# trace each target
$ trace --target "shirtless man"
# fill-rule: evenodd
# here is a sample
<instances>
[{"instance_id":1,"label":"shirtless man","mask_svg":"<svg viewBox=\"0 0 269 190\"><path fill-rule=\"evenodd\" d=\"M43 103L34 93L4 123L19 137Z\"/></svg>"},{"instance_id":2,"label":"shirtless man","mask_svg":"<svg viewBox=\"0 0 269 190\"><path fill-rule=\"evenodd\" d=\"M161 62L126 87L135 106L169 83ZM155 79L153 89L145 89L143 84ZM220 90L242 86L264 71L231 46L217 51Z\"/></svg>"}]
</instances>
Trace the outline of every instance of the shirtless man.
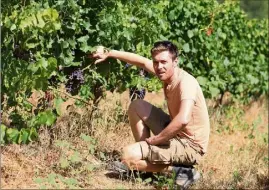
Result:
<instances>
[{"instance_id":1,"label":"shirtless man","mask_svg":"<svg viewBox=\"0 0 269 190\"><path fill-rule=\"evenodd\" d=\"M132 132L136 142L123 148L122 157L122 161L128 168L140 171L155 172L176 172L176 184L182 187L186 187L198 179L200 175L192 165L198 164L202 157L206 153L209 139L210 127L208 112L204 96L200 87L196 79L191 75L178 67L178 49L174 44L168 41L160 41L155 43L151 51L152 60L146 58L133 53L115 50L105 51L101 46L92 56L97 59L94 63L98 63L110 58L114 58L142 68L156 75L163 83L163 88L169 112L169 115L164 112L160 109L143 100L136 100L131 103L128 110L128 114ZM149 135L151 130L154 136Z\"/></svg>"}]
</instances>

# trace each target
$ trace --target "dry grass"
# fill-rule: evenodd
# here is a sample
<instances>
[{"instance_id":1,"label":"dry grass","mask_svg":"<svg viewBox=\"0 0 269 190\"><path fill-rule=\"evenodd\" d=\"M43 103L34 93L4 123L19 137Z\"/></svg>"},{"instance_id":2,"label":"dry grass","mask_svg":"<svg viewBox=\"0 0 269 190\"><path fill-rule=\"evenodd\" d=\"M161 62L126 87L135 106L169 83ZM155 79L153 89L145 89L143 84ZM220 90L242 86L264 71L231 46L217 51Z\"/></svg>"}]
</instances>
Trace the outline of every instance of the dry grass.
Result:
<instances>
[{"instance_id":1,"label":"dry grass","mask_svg":"<svg viewBox=\"0 0 269 190\"><path fill-rule=\"evenodd\" d=\"M65 116L60 117L53 129L49 129L43 128L40 136L40 142L25 146L13 145L5 146L1 151L2 158L1 159L1 187L5 189L8 188L38 188L39 186L32 180L37 177L47 177L52 171L68 177L72 177L78 179L80 188L89 189L145 189L154 188L153 186L132 180L124 180L116 176L111 175L105 168L106 161L118 158L119 150L128 144L134 142L128 122L126 111L130 102L128 98L128 92L121 94L108 94L106 99L101 102L91 121L89 120L90 116L91 107L78 108L69 106ZM268 169L268 114L267 99L252 103L249 107L237 105L229 106L210 110L211 132L208 152L198 169L202 174L202 179L190 188L195 189L262 189L269 186ZM72 155L75 150L80 152L82 159L81 166L73 167L74 171L68 170L62 171L59 167L61 156L67 154ZM165 108L164 99L162 92L154 94L147 94L145 98L148 101L160 107ZM90 154L87 148L88 144L79 137L81 133L87 134L94 138L98 142L94 147L95 151L94 155ZM55 144L56 140L66 140L73 145L73 149L67 148L60 150ZM91 163L97 168L92 171L86 171L82 166ZM100 157L100 152L105 153L105 159ZM64 183L60 187L65 189Z\"/></svg>"},{"instance_id":2,"label":"dry grass","mask_svg":"<svg viewBox=\"0 0 269 190\"><path fill-rule=\"evenodd\" d=\"M195 188L226 189L262 189L269 186L268 167L268 114L267 99L252 103L250 106L244 108L238 105L233 105L233 107L224 108L220 108L211 112L211 133L209 145L209 150L205 158L199 167L198 167L203 174L203 179L193 187Z\"/></svg>"}]
</instances>

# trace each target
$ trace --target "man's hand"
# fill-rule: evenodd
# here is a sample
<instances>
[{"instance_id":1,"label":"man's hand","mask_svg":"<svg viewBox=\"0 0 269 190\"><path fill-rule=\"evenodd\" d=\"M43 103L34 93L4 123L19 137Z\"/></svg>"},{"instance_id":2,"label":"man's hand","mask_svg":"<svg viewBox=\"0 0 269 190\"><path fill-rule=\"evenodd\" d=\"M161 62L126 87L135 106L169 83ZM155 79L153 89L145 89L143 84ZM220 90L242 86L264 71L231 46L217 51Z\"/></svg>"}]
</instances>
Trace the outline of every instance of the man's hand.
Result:
<instances>
[{"instance_id":1,"label":"man's hand","mask_svg":"<svg viewBox=\"0 0 269 190\"><path fill-rule=\"evenodd\" d=\"M159 138L158 134L157 136L153 136L145 139L146 142L151 145L167 145L171 142L168 141L162 142L163 141Z\"/></svg>"},{"instance_id":2,"label":"man's hand","mask_svg":"<svg viewBox=\"0 0 269 190\"><path fill-rule=\"evenodd\" d=\"M109 53L107 49L103 46L98 46L96 51L94 52L90 55L88 56L94 58L98 59L93 63L96 64L97 64L104 61L108 58L108 53Z\"/></svg>"}]
</instances>

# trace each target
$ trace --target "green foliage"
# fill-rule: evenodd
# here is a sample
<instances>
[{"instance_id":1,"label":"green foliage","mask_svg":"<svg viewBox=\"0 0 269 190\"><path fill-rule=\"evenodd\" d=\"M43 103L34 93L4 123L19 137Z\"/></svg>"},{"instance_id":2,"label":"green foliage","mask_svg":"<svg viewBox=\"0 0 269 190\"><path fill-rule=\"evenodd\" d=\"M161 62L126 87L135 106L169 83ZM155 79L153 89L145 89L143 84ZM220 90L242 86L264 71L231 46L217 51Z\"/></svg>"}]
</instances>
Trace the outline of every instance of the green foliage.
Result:
<instances>
[{"instance_id":1,"label":"green foliage","mask_svg":"<svg viewBox=\"0 0 269 190\"><path fill-rule=\"evenodd\" d=\"M1 123L0 130L0 143L1 145L4 144L4 140L6 133L6 126L2 124Z\"/></svg>"},{"instance_id":2,"label":"green foliage","mask_svg":"<svg viewBox=\"0 0 269 190\"><path fill-rule=\"evenodd\" d=\"M86 143L87 141L87 145L89 150L91 154L95 154L94 153L96 146L97 143L96 140L89 136L82 133L80 136Z\"/></svg>"},{"instance_id":3,"label":"green foliage","mask_svg":"<svg viewBox=\"0 0 269 190\"><path fill-rule=\"evenodd\" d=\"M23 143L25 144L32 141L37 139L38 135L36 130L37 129L33 127L29 128L23 128L19 131L18 129L14 128L9 128L2 124L1 125L1 135L0 144L2 145L6 143Z\"/></svg>"},{"instance_id":4,"label":"green foliage","mask_svg":"<svg viewBox=\"0 0 269 190\"><path fill-rule=\"evenodd\" d=\"M257 1L253 0L241 0L240 3L240 7L247 13L248 17L252 18L256 18L261 19L268 18L268 1L262 0ZM222 3L226 0L216 0L220 3Z\"/></svg>"},{"instance_id":5,"label":"green foliage","mask_svg":"<svg viewBox=\"0 0 269 190\"><path fill-rule=\"evenodd\" d=\"M79 184L77 179L73 178L69 178L65 177L60 174L51 173L51 174L47 175L49 176L43 178L39 177L36 178L35 177L34 182L40 186L40 189L49 189L51 188L56 189L60 189L61 187L62 186L69 189L79 189L81 188L77 185Z\"/></svg>"},{"instance_id":6,"label":"green foliage","mask_svg":"<svg viewBox=\"0 0 269 190\"><path fill-rule=\"evenodd\" d=\"M206 97L215 98L227 91L232 93L233 97L246 101L251 98L260 96L262 94L268 93L266 75L267 77L267 64L268 58L266 55L267 45L259 39L266 39L268 35L267 28L268 21L264 20L259 21L247 19L245 13L239 8L239 4L235 2L226 2L220 5L214 1L208 0L207 1L185 2L176 2L171 5L169 20L172 26L170 39L177 40L178 43L182 50L181 61L181 67L182 67L196 76L202 87ZM177 20L183 20L178 23Z\"/></svg>"},{"instance_id":7,"label":"green foliage","mask_svg":"<svg viewBox=\"0 0 269 190\"><path fill-rule=\"evenodd\" d=\"M31 131L36 131L42 125L52 126L59 115L61 115L59 106L62 101L58 98L55 102L55 107L50 107L45 104L33 115L31 111L33 106L27 101L33 90L47 91L49 89L56 88L67 81L64 70L68 68L79 67L83 69L85 81L77 94L85 101L92 100L97 106L98 100L103 97L106 90L121 92L133 86L140 88L146 87L150 91L157 91L163 86L157 79L151 76L148 81L139 75L140 69L132 67L126 67L124 63L113 60L107 60L105 64L93 65L87 54L92 51L96 45L103 45L109 48L123 50L137 53L150 58L150 49L153 43L158 40L169 40L175 43L181 51L179 66L193 74L201 84L204 93L207 98L221 99L227 90L235 98L245 102L264 94L268 94L267 68L268 56L268 20L262 20L248 19L246 15L240 8L239 3L232 1L226 1L221 4L214 0L204 0L194 1L188 0L164 1L156 0L152 1L98 0L89 1L77 0L63 1L59 0L35 1L30 0L26 1L2 1L1 32L1 84L2 98L7 105L3 107L5 111L12 108L16 110L11 118L17 132L9 130L9 134L13 134L8 141L28 143L32 138ZM52 78L56 79L53 83L49 82ZM36 136L36 132L32 133Z\"/></svg>"},{"instance_id":8,"label":"green foliage","mask_svg":"<svg viewBox=\"0 0 269 190\"><path fill-rule=\"evenodd\" d=\"M242 181L243 177L242 176L238 170L235 170L233 173L233 177L235 182L239 182Z\"/></svg>"},{"instance_id":9,"label":"green foliage","mask_svg":"<svg viewBox=\"0 0 269 190\"><path fill-rule=\"evenodd\" d=\"M158 174L153 175L155 176L157 180L153 181L153 183L157 189L175 189L177 188L175 182L175 175L177 174L173 173L170 177Z\"/></svg>"},{"instance_id":10,"label":"green foliage","mask_svg":"<svg viewBox=\"0 0 269 190\"><path fill-rule=\"evenodd\" d=\"M92 162L96 159L94 156L90 144L92 144L95 150L96 144L96 140L89 136L84 134L80 134L83 141L80 141L79 146L77 146L78 144L67 142L69 141L63 140L64 141L57 140L54 145L55 145L60 154L58 160L51 166L50 171L52 170L53 172L44 177L35 177L34 181L40 188L53 189L78 189L83 186L88 184L89 176L100 166Z\"/></svg>"}]
</instances>

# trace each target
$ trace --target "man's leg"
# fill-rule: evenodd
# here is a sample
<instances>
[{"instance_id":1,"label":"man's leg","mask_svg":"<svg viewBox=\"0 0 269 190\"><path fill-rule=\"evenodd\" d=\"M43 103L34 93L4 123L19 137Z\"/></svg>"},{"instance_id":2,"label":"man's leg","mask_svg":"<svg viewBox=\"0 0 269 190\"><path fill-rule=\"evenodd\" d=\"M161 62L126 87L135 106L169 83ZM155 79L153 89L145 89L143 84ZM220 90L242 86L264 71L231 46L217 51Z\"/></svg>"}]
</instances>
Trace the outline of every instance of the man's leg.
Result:
<instances>
[{"instance_id":1,"label":"man's leg","mask_svg":"<svg viewBox=\"0 0 269 190\"><path fill-rule=\"evenodd\" d=\"M185 146L181 143L174 139L170 142L172 143L169 148L164 146L149 146L145 141L136 143L129 145L123 149L122 158L122 162L126 165L131 169L140 171L153 172L164 172L175 173L175 180L176 184L180 187L185 188L196 181L200 178L200 173L195 170L196 169L191 166L196 160L195 156L199 157L191 147ZM180 164L184 164L180 166L170 166L171 163L168 161L172 159L171 156L173 157L173 160ZM179 155L174 155L175 152ZM171 154L168 152L172 151ZM186 166L186 164L190 166Z\"/></svg>"},{"instance_id":2,"label":"man's leg","mask_svg":"<svg viewBox=\"0 0 269 190\"><path fill-rule=\"evenodd\" d=\"M128 110L128 114L132 132L136 142L142 141L149 137L150 135L150 131L148 127L146 125L145 127L144 121L149 117L152 107L152 105L142 100L134 100L130 105Z\"/></svg>"},{"instance_id":3,"label":"man's leg","mask_svg":"<svg viewBox=\"0 0 269 190\"><path fill-rule=\"evenodd\" d=\"M170 117L165 113L161 110L142 100L137 100L132 102L129 108L128 113L129 118L133 135L134 135L136 142L143 141L150 136L150 130L156 135L160 133L166 126L170 121ZM145 150L149 150L149 147L143 148L143 152L142 152L140 143L135 143L128 146L123 149L122 162L126 165L131 169L140 171L153 172L176 172L176 183L181 187L187 187L191 183L199 178L199 173L195 173L195 169L188 167L181 166L177 167L168 165L172 163L166 164L153 164L146 159L143 158L143 155L149 155ZM184 147L181 148L184 149Z\"/></svg>"},{"instance_id":4,"label":"man's leg","mask_svg":"<svg viewBox=\"0 0 269 190\"><path fill-rule=\"evenodd\" d=\"M147 102L139 99L132 102L129 107L128 112L129 119L133 135L136 141L136 142L145 141L146 138L150 137L150 129L156 135L162 131L166 126L165 124L170 120L169 116L165 113L159 109ZM132 169L139 170L139 171L156 172L168 171L172 167L168 167L168 164L152 164L146 160L142 158L142 153L141 148L139 143L135 143L128 146L123 149L122 158L122 162L124 163ZM148 154L147 152L143 154Z\"/></svg>"},{"instance_id":5,"label":"man's leg","mask_svg":"<svg viewBox=\"0 0 269 190\"><path fill-rule=\"evenodd\" d=\"M150 137L150 129L155 135L161 132L166 126L169 123L170 119L168 115L159 109L147 102L143 100L134 100L130 105L128 110L128 114L132 132L136 142L143 141L147 138Z\"/></svg>"},{"instance_id":6,"label":"man's leg","mask_svg":"<svg viewBox=\"0 0 269 190\"><path fill-rule=\"evenodd\" d=\"M153 164L147 161L148 160L143 160L142 155L141 146L138 142L127 146L124 149L123 147L122 157L121 159L123 163L127 165L130 169L141 171L152 172L170 172L172 171L172 167L167 164ZM147 152L143 152L143 154L148 154Z\"/></svg>"}]
</instances>

